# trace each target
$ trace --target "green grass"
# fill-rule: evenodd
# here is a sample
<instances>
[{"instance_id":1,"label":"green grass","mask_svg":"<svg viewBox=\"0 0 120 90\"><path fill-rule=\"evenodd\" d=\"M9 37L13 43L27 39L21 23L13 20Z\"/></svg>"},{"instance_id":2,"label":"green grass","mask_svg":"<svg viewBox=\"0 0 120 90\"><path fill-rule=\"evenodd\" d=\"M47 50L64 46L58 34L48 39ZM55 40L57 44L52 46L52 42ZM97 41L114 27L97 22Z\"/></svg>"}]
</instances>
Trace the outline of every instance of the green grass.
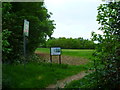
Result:
<instances>
[{"instance_id":1,"label":"green grass","mask_svg":"<svg viewBox=\"0 0 120 90\"><path fill-rule=\"evenodd\" d=\"M20 64L17 65L13 65L3 64L3 78L2 76L3 80L2 79L3 83L3 88L7 87L8 88L44 88L50 84L58 82L57 81L57 80L63 79L67 77L78 73L84 70L88 70L87 69L84 65L76 66L72 66L63 64L61 65L57 64L43 63L40 64L36 63L29 63L28 65L27 63L24 69L24 65Z\"/></svg>"},{"instance_id":2,"label":"green grass","mask_svg":"<svg viewBox=\"0 0 120 90\"><path fill-rule=\"evenodd\" d=\"M91 88L89 89L94 90L95 88L99 88L97 86L97 82L94 76L95 76L95 75L94 71L93 73L87 75L81 79L79 80L75 80L70 83L64 87L67 88L82 88L80 89L85 88L83 89L87 88Z\"/></svg>"},{"instance_id":3,"label":"green grass","mask_svg":"<svg viewBox=\"0 0 120 90\"><path fill-rule=\"evenodd\" d=\"M91 59L92 57L92 53L95 51L92 49L62 49L62 55L71 56L83 57L84 58ZM38 48L35 50L41 52L46 53L50 53L50 48Z\"/></svg>"},{"instance_id":4,"label":"green grass","mask_svg":"<svg viewBox=\"0 0 120 90\"><path fill-rule=\"evenodd\" d=\"M37 48L36 51L39 51L45 53L50 53L50 48Z\"/></svg>"},{"instance_id":5,"label":"green grass","mask_svg":"<svg viewBox=\"0 0 120 90\"><path fill-rule=\"evenodd\" d=\"M92 53L95 51L91 49L92 50L84 49L85 50L79 49L63 49L62 51L63 55L73 56L82 57L89 59L92 58Z\"/></svg>"}]
</instances>

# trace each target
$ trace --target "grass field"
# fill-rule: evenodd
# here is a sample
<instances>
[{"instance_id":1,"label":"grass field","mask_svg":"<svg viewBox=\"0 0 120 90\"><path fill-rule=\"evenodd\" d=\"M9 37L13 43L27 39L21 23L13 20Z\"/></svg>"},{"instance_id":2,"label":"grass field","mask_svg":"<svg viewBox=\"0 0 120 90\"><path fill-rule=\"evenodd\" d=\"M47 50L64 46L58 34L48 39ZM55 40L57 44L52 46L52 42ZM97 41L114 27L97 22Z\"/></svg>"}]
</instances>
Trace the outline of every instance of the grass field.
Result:
<instances>
[{"instance_id":1,"label":"grass field","mask_svg":"<svg viewBox=\"0 0 120 90\"><path fill-rule=\"evenodd\" d=\"M89 59L93 58L92 57L92 53L95 51L92 49L62 49L62 55L71 56L83 57ZM50 48L38 48L35 50L41 52L46 53L50 53Z\"/></svg>"}]
</instances>

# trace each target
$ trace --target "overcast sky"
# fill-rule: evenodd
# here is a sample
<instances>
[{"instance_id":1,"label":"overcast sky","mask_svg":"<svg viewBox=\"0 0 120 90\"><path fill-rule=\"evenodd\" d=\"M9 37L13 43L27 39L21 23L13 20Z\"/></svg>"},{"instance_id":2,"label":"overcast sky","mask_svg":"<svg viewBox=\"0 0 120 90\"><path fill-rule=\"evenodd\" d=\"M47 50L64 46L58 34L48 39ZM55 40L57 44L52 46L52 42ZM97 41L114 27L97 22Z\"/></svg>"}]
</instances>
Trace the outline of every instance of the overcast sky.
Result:
<instances>
[{"instance_id":1,"label":"overcast sky","mask_svg":"<svg viewBox=\"0 0 120 90\"><path fill-rule=\"evenodd\" d=\"M96 20L97 12L97 8L100 4L101 2L102 4L101 0L43 0L45 1L45 5L49 12L51 12L54 14L51 17L52 20L55 20L56 28L55 30L54 28L54 32L52 36L52 37L56 37L56 38L60 37L64 37L68 38L70 37L74 38L83 37L85 39L90 39L91 35L91 32L94 31L98 33L100 33L101 32L96 29L98 29L100 25L98 25L98 22Z\"/></svg>"}]
</instances>

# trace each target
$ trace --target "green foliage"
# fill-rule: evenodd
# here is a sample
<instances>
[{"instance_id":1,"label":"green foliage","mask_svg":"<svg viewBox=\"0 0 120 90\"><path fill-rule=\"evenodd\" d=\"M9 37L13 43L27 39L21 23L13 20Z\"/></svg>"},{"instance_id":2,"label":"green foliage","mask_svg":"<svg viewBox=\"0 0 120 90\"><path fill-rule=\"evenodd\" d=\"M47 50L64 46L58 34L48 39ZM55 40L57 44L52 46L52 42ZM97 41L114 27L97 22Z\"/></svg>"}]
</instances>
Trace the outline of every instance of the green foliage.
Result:
<instances>
[{"instance_id":1,"label":"green foliage","mask_svg":"<svg viewBox=\"0 0 120 90\"><path fill-rule=\"evenodd\" d=\"M55 28L53 23L54 21L49 19L50 17L50 15L48 11L45 7L43 2L11 2L9 3L1 3L3 4L2 11L2 22L3 20L2 26L3 30L7 30L11 32L12 32L7 39L7 42L11 45L9 46L12 50L11 53L6 53L6 59L4 58L3 60L5 61L8 57L9 59L9 61L14 62L13 60L17 59L15 58L20 58L23 53L23 23L24 19L26 19L30 22L29 31L29 37L25 37L27 38L27 54L32 54L38 46L45 42L47 36L51 37L52 33L53 33L53 29ZM3 41L4 43L4 39L3 37Z\"/></svg>"},{"instance_id":2,"label":"green foliage","mask_svg":"<svg viewBox=\"0 0 120 90\"><path fill-rule=\"evenodd\" d=\"M7 58L7 54L9 54L10 53L12 49L11 50L10 45L8 41L7 40L9 37L11 33L11 31L5 30L3 30L2 33L2 40L3 38L2 43L2 51L3 55L2 59L5 60L9 59Z\"/></svg>"},{"instance_id":3,"label":"green foliage","mask_svg":"<svg viewBox=\"0 0 120 90\"><path fill-rule=\"evenodd\" d=\"M74 38L76 39L71 38L67 38L63 37L61 38L57 38L49 39L46 43L46 47L57 47L66 48L70 48L79 49L77 48L82 49L91 49L95 48L95 46L94 42L87 39L79 38Z\"/></svg>"},{"instance_id":4,"label":"green foliage","mask_svg":"<svg viewBox=\"0 0 120 90\"><path fill-rule=\"evenodd\" d=\"M94 53L95 59L95 67L97 75L97 78L96 78L98 81L97 87L102 88L110 89L113 88L119 88L120 82L120 50L120 2L111 2L108 4L102 4L98 7L98 11L97 20L101 26L99 29L99 30L103 31L103 35L92 33L93 39L94 41L98 41L98 47L96 49L96 53Z\"/></svg>"},{"instance_id":5,"label":"green foliage","mask_svg":"<svg viewBox=\"0 0 120 90\"><path fill-rule=\"evenodd\" d=\"M43 63L35 63L31 62L33 63L29 63L24 66L25 65L20 64L14 65L16 64L9 65L11 64L3 64L3 71L2 75L3 73L2 82L3 88L44 88L48 86L50 84L58 82L56 81L62 79L63 79L69 76L79 73L81 71L86 70L86 68L85 67L81 65L82 66L72 66L63 64L59 65L60 64Z\"/></svg>"}]
</instances>

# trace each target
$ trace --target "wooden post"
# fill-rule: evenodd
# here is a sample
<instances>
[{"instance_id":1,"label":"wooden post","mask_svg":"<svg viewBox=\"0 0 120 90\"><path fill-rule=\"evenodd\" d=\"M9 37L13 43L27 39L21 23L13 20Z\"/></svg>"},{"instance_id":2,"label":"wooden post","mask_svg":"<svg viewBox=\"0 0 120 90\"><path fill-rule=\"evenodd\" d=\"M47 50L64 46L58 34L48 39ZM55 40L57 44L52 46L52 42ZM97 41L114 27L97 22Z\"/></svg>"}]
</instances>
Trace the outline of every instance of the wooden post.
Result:
<instances>
[{"instance_id":1,"label":"wooden post","mask_svg":"<svg viewBox=\"0 0 120 90\"><path fill-rule=\"evenodd\" d=\"M61 55L59 55L59 64L61 64Z\"/></svg>"},{"instance_id":2,"label":"wooden post","mask_svg":"<svg viewBox=\"0 0 120 90\"><path fill-rule=\"evenodd\" d=\"M50 61L52 64L52 58L51 51L51 47L50 49Z\"/></svg>"},{"instance_id":3,"label":"wooden post","mask_svg":"<svg viewBox=\"0 0 120 90\"><path fill-rule=\"evenodd\" d=\"M52 64L52 55L50 55L50 61Z\"/></svg>"}]
</instances>

